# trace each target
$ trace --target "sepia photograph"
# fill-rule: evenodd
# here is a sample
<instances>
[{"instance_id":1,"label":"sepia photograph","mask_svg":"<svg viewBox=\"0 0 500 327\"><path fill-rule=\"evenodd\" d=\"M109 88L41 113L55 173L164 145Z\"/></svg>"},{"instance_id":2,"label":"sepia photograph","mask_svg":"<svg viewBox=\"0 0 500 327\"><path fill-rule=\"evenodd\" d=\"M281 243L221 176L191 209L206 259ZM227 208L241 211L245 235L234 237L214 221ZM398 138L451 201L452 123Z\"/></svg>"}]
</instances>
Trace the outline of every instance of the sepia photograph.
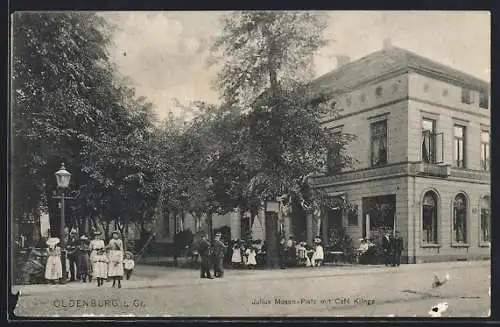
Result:
<instances>
[{"instance_id":1,"label":"sepia photograph","mask_svg":"<svg viewBox=\"0 0 500 327\"><path fill-rule=\"evenodd\" d=\"M10 129L8 151L11 293L17 300L11 314L17 318L140 317L184 318L195 317L346 317L419 318L490 317L491 224L490 11L289 11L17 11L10 16Z\"/></svg>"}]
</instances>

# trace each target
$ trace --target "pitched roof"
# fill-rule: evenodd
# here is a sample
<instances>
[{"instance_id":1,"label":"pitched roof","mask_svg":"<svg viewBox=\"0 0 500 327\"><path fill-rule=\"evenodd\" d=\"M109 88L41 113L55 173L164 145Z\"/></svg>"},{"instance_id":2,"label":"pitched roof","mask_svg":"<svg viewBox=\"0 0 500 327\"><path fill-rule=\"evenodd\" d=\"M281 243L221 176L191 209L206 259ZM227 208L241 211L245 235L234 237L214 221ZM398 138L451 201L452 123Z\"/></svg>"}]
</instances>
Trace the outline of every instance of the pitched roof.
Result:
<instances>
[{"instance_id":1,"label":"pitched roof","mask_svg":"<svg viewBox=\"0 0 500 327\"><path fill-rule=\"evenodd\" d=\"M380 50L340 67L319 77L312 82L313 87L321 91L326 90L330 90L335 93L340 92L344 92L361 84L378 78L382 76L397 72L415 71L432 76L434 78L462 86L480 90L489 90L490 84L480 79L429 59L402 48L394 47Z\"/></svg>"}]
</instances>

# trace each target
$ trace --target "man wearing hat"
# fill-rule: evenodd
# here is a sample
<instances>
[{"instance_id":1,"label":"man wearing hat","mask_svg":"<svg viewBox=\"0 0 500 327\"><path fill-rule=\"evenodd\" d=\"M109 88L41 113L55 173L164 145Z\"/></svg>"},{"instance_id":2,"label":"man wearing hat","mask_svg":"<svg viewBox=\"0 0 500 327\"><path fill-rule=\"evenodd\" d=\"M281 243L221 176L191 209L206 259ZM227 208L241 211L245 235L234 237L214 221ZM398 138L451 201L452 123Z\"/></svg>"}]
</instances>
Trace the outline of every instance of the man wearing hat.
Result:
<instances>
[{"instance_id":1,"label":"man wearing hat","mask_svg":"<svg viewBox=\"0 0 500 327\"><path fill-rule=\"evenodd\" d=\"M224 272L223 262L227 247L222 241L221 238L221 232L217 232L215 235L213 246L214 273L215 277L219 278L223 278Z\"/></svg>"},{"instance_id":2,"label":"man wearing hat","mask_svg":"<svg viewBox=\"0 0 500 327\"><path fill-rule=\"evenodd\" d=\"M89 246L88 239L85 234L80 237L80 241L77 253L78 253L78 267L77 265L79 279L86 283L87 278L90 282L91 270L91 266L89 256Z\"/></svg>"},{"instance_id":3,"label":"man wearing hat","mask_svg":"<svg viewBox=\"0 0 500 327\"><path fill-rule=\"evenodd\" d=\"M393 242L392 257L391 262L393 267L396 266L400 266L401 259L401 255L403 248L404 244L403 239L400 235L398 230L397 232L396 230Z\"/></svg>"},{"instance_id":4,"label":"man wearing hat","mask_svg":"<svg viewBox=\"0 0 500 327\"><path fill-rule=\"evenodd\" d=\"M201 258L200 269L200 278L206 278L213 279L210 272L210 243L206 234L205 233L201 235L201 239L198 246L198 252Z\"/></svg>"},{"instance_id":5,"label":"man wearing hat","mask_svg":"<svg viewBox=\"0 0 500 327\"><path fill-rule=\"evenodd\" d=\"M75 229L72 229L70 233L69 239L67 245L67 257L69 264L70 281L75 281L79 278L80 273L77 266L78 260L78 252L79 242L77 232Z\"/></svg>"}]
</instances>

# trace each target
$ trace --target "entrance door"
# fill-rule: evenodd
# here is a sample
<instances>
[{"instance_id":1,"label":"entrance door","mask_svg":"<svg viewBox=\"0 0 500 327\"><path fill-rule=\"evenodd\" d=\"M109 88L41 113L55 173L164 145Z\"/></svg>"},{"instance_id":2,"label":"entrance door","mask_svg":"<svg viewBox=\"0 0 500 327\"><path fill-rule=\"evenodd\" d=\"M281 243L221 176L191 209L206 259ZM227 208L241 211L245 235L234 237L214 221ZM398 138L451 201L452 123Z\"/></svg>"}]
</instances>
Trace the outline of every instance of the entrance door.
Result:
<instances>
[{"instance_id":1,"label":"entrance door","mask_svg":"<svg viewBox=\"0 0 500 327\"><path fill-rule=\"evenodd\" d=\"M363 237L367 237L367 228L369 228L371 238L375 238L379 237L383 230L392 229L394 228L395 215L396 199L396 195L385 195L387 196L368 197L363 199ZM369 215L369 226L367 226L367 215Z\"/></svg>"},{"instance_id":2,"label":"entrance door","mask_svg":"<svg viewBox=\"0 0 500 327\"><path fill-rule=\"evenodd\" d=\"M278 224L278 216L277 212L265 212L265 237L267 245L267 267L277 267L279 264L279 247Z\"/></svg>"}]
</instances>

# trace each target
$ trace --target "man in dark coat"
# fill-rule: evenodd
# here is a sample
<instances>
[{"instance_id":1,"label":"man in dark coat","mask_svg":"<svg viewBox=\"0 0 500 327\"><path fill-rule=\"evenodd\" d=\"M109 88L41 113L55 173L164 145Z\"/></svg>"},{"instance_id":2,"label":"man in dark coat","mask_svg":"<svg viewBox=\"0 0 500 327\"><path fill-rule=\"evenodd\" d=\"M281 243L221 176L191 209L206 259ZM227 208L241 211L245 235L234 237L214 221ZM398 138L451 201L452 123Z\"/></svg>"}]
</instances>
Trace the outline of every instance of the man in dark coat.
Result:
<instances>
[{"instance_id":1,"label":"man in dark coat","mask_svg":"<svg viewBox=\"0 0 500 327\"><path fill-rule=\"evenodd\" d=\"M76 230L72 230L68 241L67 248L67 257L69 264L70 281L76 281L78 278L80 273L77 266L78 262L78 248L80 244Z\"/></svg>"},{"instance_id":2,"label":"man in dark coat","mask_svg":"<svg viewBox=\"0 0 500 327\"><path fill-rule=\"evenodd\" d=\"M223 278L224 272L223 262L227 247L222 241L221 238L221 234L222 233L218 232L215 234L215 238L213 244L213 251L214 269L214 273L215 277L219 278Z\"/></svg>"},{"instance_id":3,"label":"man in dark coat","mask_svg":"<svg viewBox=\"0 0 500 327\"><path fill-rule=\"evenodd\" d=\"M206 278L213 279L210 272L210 248L211 246L206 234L203 234L201 238L200 242L198 246L198 252L201 258L200 269L200 277L202 278Z\"/></svg>"},{"instance_id":4,"label":"man in dark coat","mask_svg":"<svg viewBox=\"0 0 500 327\"><path fill-rule=\"evenodd\" d=\"M383 237L382 242L383 251L384 255L384 262L385 266L389 266L391 263L391 259L393 238L392 237L388 230Z\"/></svg>"},{"instance_id":5,"label":"man in dark coat","mask_svg":"<svg viewBox=\"0 0 500 327\"><path fill-rule=\"evenodd\" d=\"M393 241L392 258L391 260L392 266L400 266L401 259L401 255L403 248L403 238L400 236L398 231L396 231Z\"/></svg>"}]
</instances>

